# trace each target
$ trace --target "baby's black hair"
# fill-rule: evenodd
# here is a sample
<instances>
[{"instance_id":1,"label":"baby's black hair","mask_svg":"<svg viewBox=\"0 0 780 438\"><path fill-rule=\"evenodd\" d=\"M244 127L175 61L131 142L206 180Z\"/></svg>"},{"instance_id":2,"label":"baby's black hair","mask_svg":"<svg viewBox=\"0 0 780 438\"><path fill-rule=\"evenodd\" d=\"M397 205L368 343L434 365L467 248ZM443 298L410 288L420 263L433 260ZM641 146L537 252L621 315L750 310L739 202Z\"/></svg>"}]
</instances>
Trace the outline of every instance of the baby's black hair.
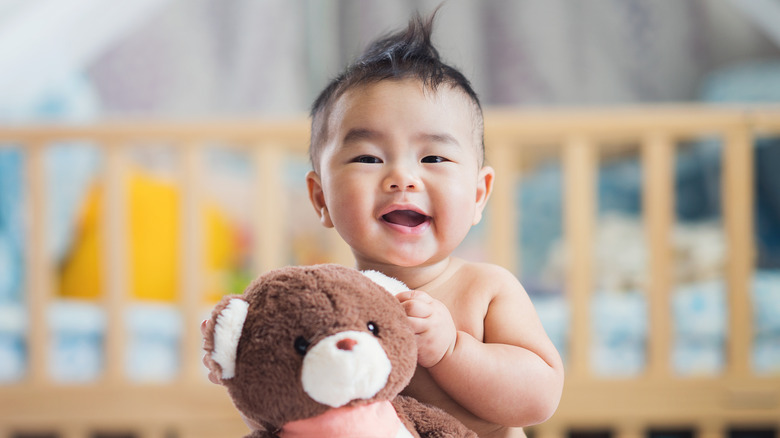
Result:
<instances>
[{"instance_id":1,"label":"baby's black hair","mask_svg":"<svg viewBox=\"0 0 780 438\"><path fill-rule=\"evenodd\" d=\"M467 78L458 70L441 61L438 50L432 45L431 37L437 8L425 19L418 12L410 20L406 29L387 35L376 40L367 47L363 54L328 84L313 103L310 114L312 120L311 131L310 158L315 171L318 171L321 144L327 139L327 120L333 104L346 91L355 87L385 80L399 80L416 77L423 85L432 90L436 90L441 84L446 84L465 93L473 104L475 112L475 129L482 155L484 155L482 110L478 97Z\"/></svg>"}]
</instances>

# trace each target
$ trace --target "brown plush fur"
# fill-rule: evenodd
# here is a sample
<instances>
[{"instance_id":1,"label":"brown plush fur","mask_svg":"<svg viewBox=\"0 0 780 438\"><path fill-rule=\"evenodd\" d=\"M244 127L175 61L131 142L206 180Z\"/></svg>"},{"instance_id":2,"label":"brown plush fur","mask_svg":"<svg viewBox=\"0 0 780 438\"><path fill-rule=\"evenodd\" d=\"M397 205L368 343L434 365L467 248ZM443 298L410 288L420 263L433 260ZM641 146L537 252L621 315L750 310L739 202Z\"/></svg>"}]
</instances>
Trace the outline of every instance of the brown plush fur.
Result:
<instances>
[{"instance_id":1,"label":"brown plush fur","mask_svg":"<svg viewBox=\"0 0 780 438\"><path fill-rule=\"evenodd\" d=\"M220 380L226 386L235 405L245 416L265 426L269 431L256 433L251 436L272 437L286 422L318 416L330 408L311 399L303 389L301 382L302 356L294 350L295 338L302 336L314 344L325 337L345 330L368 331L367 324L370 320L380 326L378 338L393 367L385 387L369 400L354 400L347 405L353 406L391 399L402 421L424 437L476 437L465 426L444 412L405 397L396 397L409 382L416 368L416 346L413 332L398 301L389 293L356 270L336 265L318 265L305 267L288 267L275 270L261 276L249 285L243 295L225 297L215 308L207 325L204 346L210 368L221 376L220 366L209 357L215 346L213 340L216 317L233 297L249 301L249 309L239 342L236 360L235 377Z\"/></svg>"}]
</instances>

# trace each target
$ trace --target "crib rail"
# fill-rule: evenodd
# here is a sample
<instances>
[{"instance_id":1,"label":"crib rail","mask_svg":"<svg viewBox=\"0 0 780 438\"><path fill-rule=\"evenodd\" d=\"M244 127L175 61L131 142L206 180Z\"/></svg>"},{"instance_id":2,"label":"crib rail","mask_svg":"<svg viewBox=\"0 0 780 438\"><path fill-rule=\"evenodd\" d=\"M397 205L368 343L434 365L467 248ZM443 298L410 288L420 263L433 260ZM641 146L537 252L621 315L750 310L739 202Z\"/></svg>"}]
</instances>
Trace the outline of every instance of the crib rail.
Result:
<instances>
[{"instance_id":1,"label":"crib rail","mask_svg":"<svg viewBox=\"0 0 780 438\"><path fill-rule=\"evenodd\" d=\"M563 230L570 254L566 284L572 319L566 386L559 410L550 421L531 430L541 437L560 437L573 430L609 430L619 437L634 438L652 429L692 428L703 437L727 435L729 428L747 426L780 427L780 376L755 376L750 367L751 329L750 277L754 269L753 216L753 140L760 135L780 135L780 108L677 105L611 109L523 111L496 108L485 113L488 160L498 174L488 216L486 250L493 262L514 270L521 262L517 247L517 212L513 205L514 177L545 159L560 159L564 171ZM202 241L197 209L203 197L198 176L203 172L205 143L214 140L249 147L256 173L254 270L259 273L286 263L279 249L285 246L283 209L268 209L263 205L283 205L281 162L286 155L304 155L308 142L308 124L304 117L292 120L262 121L255 120L195 123L133 122L75 126L36 125L0 127L0 144L15 144L25 152L28 231L26 238L26 305L29 310L29 371L25 381L0 387L0 436L57 430L60 436L79 437L101 433L131 433L135 436L234 436L245 431L223 390L206 382L200 361L200 304ZM84 139L99 146L105 155L104 185L106 193L102 216L106 259L103 306L108 316L106 370L102 380L90 385L64 386L52 383L46 369L49 340L45 311L54 298L52 261L46 257L47 236L43 220L50 201L44 188L44 151L55 142ZM135 141L166 141L180 156L178 178L182 192L181 289L178 298L186 328L181 345L182 367L178 381L162 385L136 385L128 382L122 371L124 336L121 313L128 304L125 236L127 150ZM670 236L674 220L674 161L679 142L706 135L723 139L723 220L728 252L726 271L729 309L727 371L717 378L682 379L674 375L670 367L671 325L668 306L673 285ZM589 368L590 325L588 308L594 284L593 255L597 200L595 188L599 159L627 152L641 157L643 181L642 208L649 253L647 292L650 328L646 373L628 380L607 380L596 377ZM351 265L351 254L334 233L329 233L331 261Z\"/></svg>"}]
</instances>

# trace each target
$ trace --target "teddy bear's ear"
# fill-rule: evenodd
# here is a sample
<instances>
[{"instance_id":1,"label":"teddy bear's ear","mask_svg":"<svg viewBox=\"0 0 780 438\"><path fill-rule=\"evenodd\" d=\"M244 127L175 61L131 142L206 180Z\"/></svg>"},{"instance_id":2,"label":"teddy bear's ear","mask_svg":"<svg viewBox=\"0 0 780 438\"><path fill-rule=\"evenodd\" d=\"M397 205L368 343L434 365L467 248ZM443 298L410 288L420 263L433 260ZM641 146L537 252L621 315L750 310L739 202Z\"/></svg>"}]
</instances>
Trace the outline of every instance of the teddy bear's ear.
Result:
<instances>
[{"instance_id":1,"label":"teddy bear's ear","mask_svg":"<svg viewBox=\"0 0 780 438\"><path fill-rule=\"evenodd\" d=\"M230 379L234 377L237 351L239 341L248 311L249 304L244 298L232 297L224 300L216 306L208 325L209 329L213 327L213 330L208 330L206 342L206 348L210 356L210 361L218 365L221 370L220 379Z\"/></svg>"},{"instance_id":2,"label":"teddy bear's ear","mask_svg":"<svg viewBox=\"0 0 780 438\"><path fill-rule=\"evenodd\" d=\"M404 283L397 279L388 276L378 271L372 270L366 270L360 272L377 284L381 286L394 296L401 292L408 291L409 289Z\"/></svg>"}]
</instances>

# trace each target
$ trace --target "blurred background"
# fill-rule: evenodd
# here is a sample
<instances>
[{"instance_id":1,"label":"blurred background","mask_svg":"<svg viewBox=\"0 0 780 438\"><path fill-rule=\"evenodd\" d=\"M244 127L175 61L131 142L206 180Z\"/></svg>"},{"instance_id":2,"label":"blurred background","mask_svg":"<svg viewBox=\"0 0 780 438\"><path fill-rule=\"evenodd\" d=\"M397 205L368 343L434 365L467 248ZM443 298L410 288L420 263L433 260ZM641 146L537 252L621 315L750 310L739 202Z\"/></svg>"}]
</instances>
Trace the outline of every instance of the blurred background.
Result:
<instances>
[{"instance_id":1,"label":"blurred background","mask_svg":"<svg viewBox=\"0 0 780 438\"><path fill-rule=\"evenodd\" d=\"M413 11L430 12L439 0L135 0L127 3L92 0L0 0L0 127L43 123L88 124L117 120L195 121L200 120L303 119L318 92L375 37L404 26ZM599 108L671 103L715 103L768 104L780 102L780 1L776 0L447 0L437 16L434 40L443 58L470 78L485 108ZM55 381L71 383L97 382L103 370L106 316L97 303L103 294L98 252L104 154L90 141L52 143L45 153L46 254L55 268L52 293L57 298L46 311L52 342L48 373ZM138 383L172 381L182 366L177 342L189 330L174 303L180 287L177 270L180 193L175 182L176 157L169 148L135 147L127 177L129 294L132 302L125 316L130 336L124 371ZM726 249L721 215L720 142L703 138L679 149L675 162L674 291L670 313L678 329L671 365L679 376L716 376L723 372L727 306L723 269ZM647 303L643 294L648 264L641 219L641 178L637 156L604 162L599 169L595 267L596 286L591 313L596 321L591 365L595 373L610 378L640 375L646 365ZM551 159L523 172L513 199L521 215L517 245L523 262L511 267L531 294L548 331L566 357L569 309L563 293L566 254L562 244L560 162ZM239 293L255 273L252 268L251 181L254 173L246 150L214 147L207 152L208 169L203 173L206 274L204 308L226 293ZM0 145L0 385L13 385L26 377L28 320L25 305L26 176L24 148L10 141ZM756 373L780 374L780 162L780 142L770 138L757 141L754 173L756 269L752 293L756 318L751 363ZM285 259L289 264L326 262L329 249L306 199L303 176L309 164L302 158L286 163L284 174L291 212ZM481 224L459 250L464 256L485 259Z\"/></svg>"},{"instance_id":2,"label":"blurred background","mask_svg":"<svg viewBox=\"0 0 780 438\"><path fill-rule=\"evenodd\" d=\"M441 2L432 0L366 1L139 0L123 6L94 1L3 0L0 12L2 19L2 100L0 114L6 120L69 119L127 115L174 117L299 114L305 111L320 89L373 38L403 25L413 10L428 12ZM565 0L485 1L450 0L441 10L434 39L445 60L465 71L485 105L593 105L696 100L705 98L704 85L711 74L774 59L778 57L776 2L769 0L687 0L671 2L599 0L585 3Z\"/></svg>"}]
</instances>

